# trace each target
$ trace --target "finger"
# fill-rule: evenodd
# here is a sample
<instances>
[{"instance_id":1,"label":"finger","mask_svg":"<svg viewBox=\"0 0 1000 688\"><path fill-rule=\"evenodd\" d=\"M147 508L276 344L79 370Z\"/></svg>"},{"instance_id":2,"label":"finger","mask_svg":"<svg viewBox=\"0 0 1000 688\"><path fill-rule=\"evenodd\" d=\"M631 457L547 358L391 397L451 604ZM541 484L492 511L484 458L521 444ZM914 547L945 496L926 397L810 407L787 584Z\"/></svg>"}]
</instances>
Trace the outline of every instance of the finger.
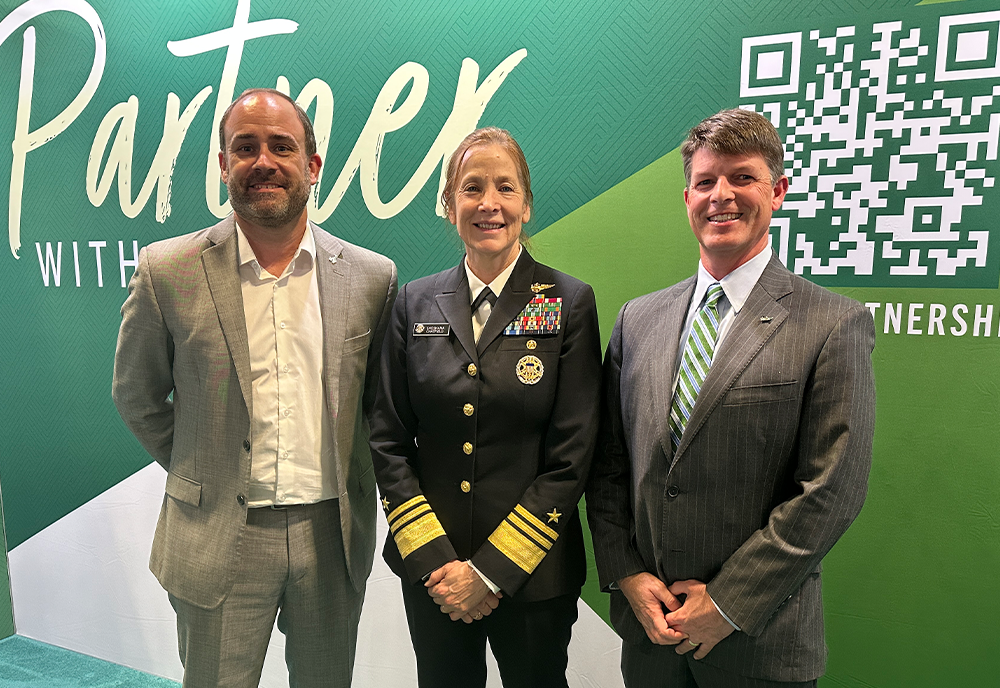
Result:
<instances>
[{"instance_id":1,"label":"finger","mask_svg":"<svg viewBox=\"0 0 1000 688\"><path fill-rule=\"evenodd\" d=\"M440 567L431 573L428 577L424 584L425 586L429 588L437 585L440 581L444 579L446 573L444 567Z\"/></svg>"},{"instance_id":2,"label":"finger","mask_svg":"<svg viewBox=\"0 0 1000 688\"><path fill-rule=\"evenodd\" d=\"M473 623L473 618L467 614L463 615L463 614L454 613L450 615L451 620L454 621L461 619L464 623L469 624Z\"/></svg>"},{"instance_id":3,"label":"finger","mask_svg":"<svg viewBox=\"0 0 1000 688\"><path fill-rule=\"evenodd\" d=\"M493 612L493 608L487 605L480 605L476 610L480 617L484 617L488 616Z\"/></svg>"},{"instance_id":4,"label":"finger","mask_svg":"<svg viewBox=\"0 0 1000 688\"><path fill-rule=\"evenodd\" d=\"M690 594L697 581L693 580L684 580L680 581L676 581L667 588L670 593L675 596L683 594L685 595Z\"/></svg>"},{"instance_id":5,"label":"finger","mask_svg":"<svg viewBox=\"0 0 1000 688\"><path fill-rule=\"evenodd\" d=\"M498 607L499 603L499 599L494 595L489 595L484 600L484 604L489 605L490 609L494 609Z\"/></svg>"},{"instance_id":6,"label":"finger","mask_svg":"<svg viewBox=\"0 0 1000 688\"><path fill-rule=\"evenodd\" d=\"M715 647L715 643L710 643L706 642L701 644L696 650L693 656L694 660L699 660L703 658L708 655L710 651Z\"/></svg>"},{"instance_id":7,"label":"finger","mask_svg":"<svg viewBox=\"0 0 1000 688\"><path fill-rule=\"evenodd\" d=\"M695 651L700 649L700 644L692 641L688 638L678 644L677 643L676 652L679 654L687 654L688 652Z\"/></svg>"}]
</instances>

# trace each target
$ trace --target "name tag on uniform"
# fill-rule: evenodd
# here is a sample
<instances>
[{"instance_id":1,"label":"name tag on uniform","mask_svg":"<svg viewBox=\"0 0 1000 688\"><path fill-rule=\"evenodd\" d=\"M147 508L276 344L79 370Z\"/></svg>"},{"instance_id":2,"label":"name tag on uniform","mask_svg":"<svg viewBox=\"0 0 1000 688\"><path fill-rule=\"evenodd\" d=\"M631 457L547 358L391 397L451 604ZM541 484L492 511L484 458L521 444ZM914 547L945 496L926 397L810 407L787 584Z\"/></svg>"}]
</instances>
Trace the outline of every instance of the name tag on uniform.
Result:
<instances>
[{"instance_id":1,"label":"name tag on uniform","mask_svg":"<svg viewBox=\"0 0 1000 688\"><path fill-rule=\"evenodd\" d=\"M416 323L413 327L413 336L449 336L450 332L450 323Z\"/></svg>"}]
</instances>

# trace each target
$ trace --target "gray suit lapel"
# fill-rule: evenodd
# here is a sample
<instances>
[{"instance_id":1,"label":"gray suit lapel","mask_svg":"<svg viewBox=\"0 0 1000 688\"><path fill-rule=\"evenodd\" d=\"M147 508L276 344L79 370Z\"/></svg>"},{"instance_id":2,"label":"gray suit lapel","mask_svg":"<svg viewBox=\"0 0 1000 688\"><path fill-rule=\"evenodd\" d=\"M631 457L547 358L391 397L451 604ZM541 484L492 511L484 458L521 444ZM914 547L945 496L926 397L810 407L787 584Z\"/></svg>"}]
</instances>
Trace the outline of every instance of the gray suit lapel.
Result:
<instances>
[{"instance_id":1,"label":"gray suit lapel","mask_svg":"<svg viewBox=\"0 0 1000 688\"><path fill-rule=\"evenodd\" d=\"M654 323L649 324L655 331L654 342L659 342L662 347L662 356L652 355L647 358L648 373L652 381L653 405L656 427L665 457L670 457L672 453L672 446L669 427L669 418L672 402L673 379L678 358L682 353L680 338L697 279L693 277L677 285L680 291L675 297L671 294L662 316Z\"/></svg>"},{"instance_id":2,"label":"gray suit lapel","mask_svg":"<svg viewBox=\"0 0 1000 688\"><path fill-rule=\"evenodd\" d=\"M479 363L472 326L471 305L469 295L468 280L465 271L464 262L455 267L443 276L444 286L442 292L435 296L436 302L446 320L450 325L453 333L466 352L475 363Z\"/></svg>"},{"instance_id":3,"label":"gray suit lapel","mask_svg":"<svg viewBox=\"0 0 1000 688\"><path fill-rule=\"evenodd\" d=\"M718 351L700 392L680 444L672 462L671 467L690 444L693 438L701 428L708 416L729 390L737 378L777 330L788 315L788 310L777 301L792 291L791 282L786 269L781 265L775 255L771 260L751 292L741 311L732 323L731 327Z\"/></svg>"},{"instance_id":4,"label":"gray suit lapel","mask_svg":"<svg viewBox=\"0 0 1000 688\"><path fill-rule=\"evenodd\" d=\"M341 362L344 343L347 333L347 323L349 310L351 265L343 257L343 243L310 222L316 244L316 260L317 280L323 327L323 354L324 386L328 410L333 418L337 417L339 406L339 387Z\"/></svg>"},{"instance_id":5,"label":"gray suit lapel","mask_svg":"<svg viewBox=\"0 0 1000 688\"><path fill-rule=\"evenodd\" d=\"M234 220L232 215L209 230L208 238L213 244L202 253L202 260L208 285L231 357L234 363L241 390L248 410L252 418L252 391L249 350L239 271L238 247Z\"/></svg>"}]
</instances>

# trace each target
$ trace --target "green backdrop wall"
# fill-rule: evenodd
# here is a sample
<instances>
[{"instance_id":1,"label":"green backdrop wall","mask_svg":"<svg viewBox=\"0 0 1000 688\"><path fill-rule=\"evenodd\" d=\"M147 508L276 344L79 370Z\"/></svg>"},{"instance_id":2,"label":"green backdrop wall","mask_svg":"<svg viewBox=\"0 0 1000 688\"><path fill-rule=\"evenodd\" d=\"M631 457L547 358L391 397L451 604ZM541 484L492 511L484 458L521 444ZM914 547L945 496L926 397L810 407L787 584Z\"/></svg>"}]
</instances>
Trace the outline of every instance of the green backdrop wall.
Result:
<instances>
[{"instance_id":1,"label":"green backdrop wall","mask_svg":"<svg viewBox=\"0 0 1000 688\"><path fill-rule=\"evenodd\" d=\"M999 438L1000 235L994 226L1000 195L994 185L1000 129L1000 16L995 3L829 0L735 2L512 0L498 9L467 1L315 3L296 0L181 0L125 4L104 0L6 0L0 10L0 213L7 220L8 249L0 252L0 357L1 465L8 547L14 548L150 461L121 424L109 398L111 366L120 308L137 246L206 226L225 211L215 160L214 118L243 87L275 84L310 105L325 163L311 215L334 233L393 257L403 282L457 263L461 245L435 211L441 158L476 123L506 126L519 139L530 161L537 208L530 228L538 257L595 285L605 339L619 307L630 297L668 285L694 272L698 249L687 228L677 147L691 124L722 107L751 106L772 116L787 144L791 192L773 228L773 244L793 270L870 305L878 334L875 361L879 400L874 463L868 504L825 565L830 686L990 685L1000 672L992 631L1000 609L993 583L1000 559ZM599 611L607 602L592 587L584 597ZM11 615L0 603L0 631Z\"/></svg>"}]
</instances>

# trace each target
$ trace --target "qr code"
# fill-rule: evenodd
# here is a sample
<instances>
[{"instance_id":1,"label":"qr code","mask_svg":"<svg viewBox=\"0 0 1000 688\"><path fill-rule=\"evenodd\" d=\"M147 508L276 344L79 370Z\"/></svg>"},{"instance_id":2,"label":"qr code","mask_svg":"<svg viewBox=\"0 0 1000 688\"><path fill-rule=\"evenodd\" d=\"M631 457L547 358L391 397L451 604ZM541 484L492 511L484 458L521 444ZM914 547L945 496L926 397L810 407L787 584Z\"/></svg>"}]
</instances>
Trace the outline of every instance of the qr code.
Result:
<instances>
[{"instance_id":1,"label":"qr code","mask_svg":"<svg viewBox=\"0 0 1000 688\"><path fill-rule=\"evenodd\" d=\"M791 184L783 207L772 220L772 242L784 262L796 272L830 285L997 287L1000 263L991 252L991 229L998 212L997 149L1000 136L1000 11L934 17L923 27L896 21L743 38L740 83L740 107L764 113L775 124L785 144L785 168Z\"/></svg>"}]
</instances>

